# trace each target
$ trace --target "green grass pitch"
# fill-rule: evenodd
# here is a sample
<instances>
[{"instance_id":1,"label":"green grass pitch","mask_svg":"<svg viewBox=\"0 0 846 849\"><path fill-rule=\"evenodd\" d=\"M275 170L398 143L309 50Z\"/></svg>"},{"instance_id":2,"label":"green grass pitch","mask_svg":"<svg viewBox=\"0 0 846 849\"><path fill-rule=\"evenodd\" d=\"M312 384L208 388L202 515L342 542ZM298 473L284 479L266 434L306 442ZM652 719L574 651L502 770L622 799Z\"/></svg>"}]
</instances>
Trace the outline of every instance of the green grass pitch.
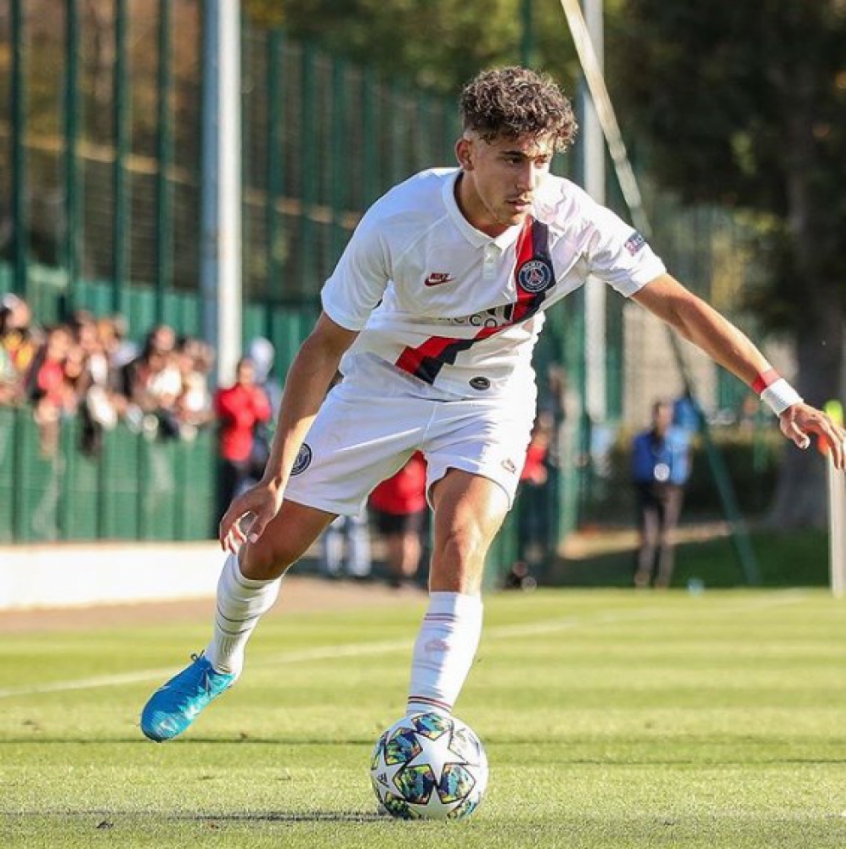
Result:
<instances>
[{"instance_id":1,"label":"green grass pitch","mask_svg":"<svg viewBox=\"0 0 846 849\"><path fill-rule=\"evenodd\" d=\"M262 623L251 644L245 677L180 740L158 746L142 738L137 723L141 706L152 689L207 641L207 619L98 629L94 610L90 630L0 636L0 847L360 847L394 849L399 846L522 847L700 847L817 849L846 846L846 625L843 606L821 590L709 591L704 594L545 590L530 594L502 594L487 598L485 632L477 661L456 711L486 743L492 773L486 798L474 817L459 823L398 822L377 817L368 775L370 749L381 730L398 717L403 707L412 639L423 610L423 601L403 599L391 607L273 616Z\"/></svg>"}]
</instances>

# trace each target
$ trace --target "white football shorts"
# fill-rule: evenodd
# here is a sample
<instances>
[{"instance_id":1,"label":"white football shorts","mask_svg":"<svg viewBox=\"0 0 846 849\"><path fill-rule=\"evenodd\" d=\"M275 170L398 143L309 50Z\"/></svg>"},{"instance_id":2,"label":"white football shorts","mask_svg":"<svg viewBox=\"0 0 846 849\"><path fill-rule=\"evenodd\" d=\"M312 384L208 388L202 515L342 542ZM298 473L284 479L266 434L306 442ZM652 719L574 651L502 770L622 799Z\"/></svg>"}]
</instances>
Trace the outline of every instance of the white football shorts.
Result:
<instances>
[{"instance_id":1,"label":"white football shorts","mask_svg":"<svg viewBox=\"0 0 846 849\"><path fill-rule=\"evenodd\" d=\"M399 470L416 450L421 450L427 461L427 490L452 467L493 480L505 491L511 508L525 459L535 415L536 388L528 386L524 398L463 399L436 389L371 354L360 354L351 359L344 380L331 390L320 409L295 462L285 494L286 499L331 513L354 515L361 513L373 488Z\"/></svg>"}]
</instances>

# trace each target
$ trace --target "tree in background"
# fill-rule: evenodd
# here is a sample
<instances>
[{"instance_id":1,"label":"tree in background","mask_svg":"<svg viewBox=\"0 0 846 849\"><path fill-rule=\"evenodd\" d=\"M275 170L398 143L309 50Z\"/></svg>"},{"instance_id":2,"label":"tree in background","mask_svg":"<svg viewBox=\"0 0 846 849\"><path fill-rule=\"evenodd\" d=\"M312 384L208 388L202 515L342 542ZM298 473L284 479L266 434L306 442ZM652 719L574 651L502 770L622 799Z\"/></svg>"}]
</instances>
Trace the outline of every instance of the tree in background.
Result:
<instances>
[{"instance_id":1,"label":"tree in background","mask_svg":"<svg viewBox=\"0 0 846 849\"><path fill-rule=\"evenodd\" d=\"M787 3L776 0L711 0L707 3L669 3L664 0L624 0L623 13L609 32L608 51L625 128L648 139L650 171L686 200L712 202L755 211L761 234L760 262L767 264L766 288L751 294L750 303L766 327L787 332L795 346L798 369L797 388L809 402L818 406L840 393L844 362L844 307L846 300L846 31L846 2L839 0ZM826 514L822 463L788 449L772 517L783 527L820 523Z\"/></svg>"},{"instance_id":2,"label":"tree in background","mask_svg":"<svg viewBox=\"0 0 846 849\"><path fill-rule=\"evenodd\" d=\"M553 73L571 93L578 74L578 61L558 0L371 0L245 0L247 19L264 26L283 26L293 38L310 40L329 52L345 56L362 65L374 67L386 75L432 92L451 94L483 67L519 63L524 45L524 6L530 2L532 23L530 40L535 67Z\"/></svg>"}]
</instances>

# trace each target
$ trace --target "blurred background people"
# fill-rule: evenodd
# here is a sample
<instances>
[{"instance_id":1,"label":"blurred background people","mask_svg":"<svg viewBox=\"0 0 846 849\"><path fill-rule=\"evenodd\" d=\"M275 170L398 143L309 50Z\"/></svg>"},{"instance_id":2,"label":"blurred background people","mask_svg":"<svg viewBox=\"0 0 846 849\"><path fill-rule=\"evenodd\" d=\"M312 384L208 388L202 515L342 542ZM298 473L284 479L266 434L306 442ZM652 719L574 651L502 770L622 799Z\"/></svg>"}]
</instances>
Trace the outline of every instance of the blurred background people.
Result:
<instances>
[{"instance_id":1,"label":"blurred background people","mask_svg":"<svg viewBox=\"0 0 846 849\"><path fill-rule=\"evenodd\" d=\"M551 412L541 409L535 422L521 475L516 504L517 511L518 537L520 545L518 561L513 568L512 578L519 578L515 586L537 585L537 575L543 570L549 555L550 518L546 489L549 479L549 466L551 446L554 434L554 418Z\"/></svg>"},{"instance_id":2,"label":"blurred background people","mask_svg":"<svg viewBox=\"0 0 846 849\"><path fill-rule=\"evenodd\" d=\"M28 372L33 360L43 341L43 334L32 324L32 312L27 302L17 294L7 293L0 298L0 343L17 374L22 378Z\"/></svg>"},{"instance_id":3,"label":"blurred background people","mask_svg":"<svg viewBox=\"0 0 846 849\"><path fill-rule=\"evenodd\" d=\"M385 545L385 556L389 585L399 588L404 584L413 583L417 578L424 550L424 538L428 513L426 497L426 464L422 454L417 451L398 472L378 485L370 495L369 504L378 531Z\"/></svg>"},{"instance_id":4,"label":"blurred background people","mask_svg":"<svg viewBox=\"0 0 846 849\"><path fill-rule=\"evenodd\" d=\"M355 516L338 516L324 531L321 540L319 562L321 572L327 577L335 579L346 576L360 580L370 578L372 568L370 534L367 515L360 514Z\"/></svg>"},{"instance_id":5,"label":"blurred background people","mask_svg":"<svg viewBox=\"0 0 846 849\"><path fill-rule=\"evenodd\" d=\"M653 585L657 588L667 588L670 584L674 567L674 533L681 511L684 489L689 478L691 466L691 453L690 430L674 425L672 403L659 399L653 405L651 427L635 436L632 445L631 473L637 496L638 525L640 540L634 581L635 587L644 588Z\"/></svg>"},{"instance_id":6,"label":"blurred background people","mask_svg":"<svg viewBox=\"0 0 846 849\"><path fill-rule=\"evenodd\" d=\"M270 454L270 450L276 419L281 405L282 395L282 388L272 375L275 358L275 348L269 340L263 337L256 337L249 343L246 354L254 363L255 384L263 390L270 404L271 416L267 422L257 424L255 431L250 463L250 477L257 482L261 477Z\"/></svg>"},{"instance_id":7,"label":"blurred background people","mask_svg":"<svg viewBox=\"0 0 846 849\"><path fill-rule=\"evenodd\" d=\"M175 353L176 364L181 380L181 388L176 405L176 411L181 437L185 439L194 439L198 428L214 420L213 399L209 384L209 376L214 359L211 347L203 341L191 336L184 336L177 341Z\"/></svg>"},{"instance_id":8,"label":"blurred background people","mask_svg":"<svg viewBox=\"0 0 846 849\"><path fill-rule=\"evenodd\" d=\"M66 325L60 324L48 329L45 341L31 362L27 379L27 393L34 406L33 415L39 430L39 444L42 457L53 457L57 451L60 432L60 421L63 415L73 412L77 406L74 384L79 377L78 358L73 356L74 342L72 333Z\"/></svg>"},{"instance_id":9,"label":"blurred background people","mask_svg":"<svg viewBox=\"0 0 846 849\"><path fill-rule=\"evenodd\" d=\"M173 329L166 325L158 325L148 332L141 354L123 367L123 391L129 401L127 417L131 425L138 426L139 422L146 433L164 438L173 438L179 436L179 425L177 413L177 403L182 391L182 378L176 364L174 351L176 339Z\"/></svg>"}]
</instances>

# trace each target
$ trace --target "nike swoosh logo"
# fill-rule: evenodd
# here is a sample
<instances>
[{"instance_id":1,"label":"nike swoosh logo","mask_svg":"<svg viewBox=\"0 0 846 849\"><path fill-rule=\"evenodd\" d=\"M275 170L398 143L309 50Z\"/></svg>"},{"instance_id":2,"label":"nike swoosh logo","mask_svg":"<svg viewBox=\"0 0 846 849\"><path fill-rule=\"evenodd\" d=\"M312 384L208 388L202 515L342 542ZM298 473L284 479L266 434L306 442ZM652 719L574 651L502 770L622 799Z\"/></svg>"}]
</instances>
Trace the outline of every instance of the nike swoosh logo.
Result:
<instances>
[{"instance_id":1,"label":"nike swoosh logo","mask_svg":"<svg viewBox=\"0 0 846 849\"><path fill-rule=\"evenodd\" d=\"M446 283L453 282L455 278L449 273L430 273L424 281L424 285L430 287L440 285Z\"/></svg>"}]
</instances>

